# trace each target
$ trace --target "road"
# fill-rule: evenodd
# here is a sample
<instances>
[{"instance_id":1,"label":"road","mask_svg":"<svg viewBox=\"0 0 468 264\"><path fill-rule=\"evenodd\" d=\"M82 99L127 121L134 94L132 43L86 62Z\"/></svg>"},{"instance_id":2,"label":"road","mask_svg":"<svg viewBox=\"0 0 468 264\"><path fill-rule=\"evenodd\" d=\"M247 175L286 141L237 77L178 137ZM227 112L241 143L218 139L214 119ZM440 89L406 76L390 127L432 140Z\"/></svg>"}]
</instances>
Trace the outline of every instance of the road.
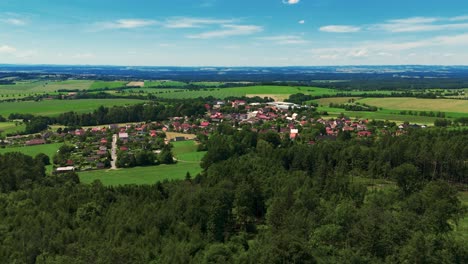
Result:
<instances>
[{"instance_id":1,"label":"road","mask_svg":"<svg viewBox=\"0 0 468 264\"><path fill-rule=\"evenodd\" d=\"M116 169L117 169L116 165L117 155L117 139L118 135L116 134L113 135L112 143L111 156L112 160L111 161L111 169L115 170Z\"/></svg>"}]
</instances>

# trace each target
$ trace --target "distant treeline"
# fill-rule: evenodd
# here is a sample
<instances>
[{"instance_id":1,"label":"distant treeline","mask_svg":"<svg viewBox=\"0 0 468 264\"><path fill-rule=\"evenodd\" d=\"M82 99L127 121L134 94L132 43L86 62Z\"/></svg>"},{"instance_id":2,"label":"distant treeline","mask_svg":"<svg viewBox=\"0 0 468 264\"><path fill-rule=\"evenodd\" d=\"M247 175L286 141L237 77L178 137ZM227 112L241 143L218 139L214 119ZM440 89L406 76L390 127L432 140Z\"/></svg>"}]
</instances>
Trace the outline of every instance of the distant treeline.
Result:
<instances>
[{"instance_id":1,"label":"distant treeline","mask_svg":"<svg viewBox=\"0 0 468 264\"><path fill-rule=\"evenodd\" d=\"M329 107L335 108L339 108L343 109L347 111L370 111L374 112L378 110L378 108L374 106L370 106L366 104L341 104L331 103L330 102Z\"/></svg>"}]
</instances>

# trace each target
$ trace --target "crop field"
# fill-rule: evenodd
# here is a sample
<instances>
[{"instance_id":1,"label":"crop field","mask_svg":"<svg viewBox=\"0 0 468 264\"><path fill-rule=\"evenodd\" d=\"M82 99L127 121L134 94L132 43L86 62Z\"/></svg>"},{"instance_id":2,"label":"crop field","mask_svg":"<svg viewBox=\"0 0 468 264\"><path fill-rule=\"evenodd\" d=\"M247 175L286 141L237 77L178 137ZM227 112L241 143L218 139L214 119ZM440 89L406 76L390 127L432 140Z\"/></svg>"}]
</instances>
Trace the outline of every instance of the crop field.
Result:
<instances>
[{"instance_id":1,"label":"crop field","mask_svg":"<svg viewBox=\"0 0 468 264\"><path fill-rule=\"evenodd\" d=\"M337 117L341 112L353 119L386 120L399 123L407 122L414 123L430 125L434 125L434 121L438 118L424 116L402 115L398 114L396 110L380 110L375 112L367 111L346 111L343 109L337 108L323 107L319 107L317 111L327 111L329 115L328 117Z\"/></svg>"},{"instance_id":2,"label":"crop field","mask_svg":"<svg viewBox=\"0 0 468 264\"><path fill-rule=\"evenodd\" d=\"M145 87L165 87L169 86L176 87L182 87L187 85L186 83L177 81L163 80L159 80L161 81L145 81Z\"/></svg>"},{"instance_id":3,"label":"crop field","mask_svg":"<svg viewBox=\"0 0 468 264\"><path fill-rule=\"evenodd\" d=\"M468 113L468 100L444 99L429 99L407 98L366 98L359 100L359 102L368 104L368 105L380 107L388 109L403 110L431 111L454 112L464 113Z\"/></svg>"},{"instance_id":4,"label":"crop field","mask_svg":"<svg viewBox=\"0 0 468 264\"><path fill-rule=\"evenodd\" d=\"M19 97L37 94L49 93L53 93L60 89L63 90L73 90L77 89L82 90L86 90L90 88L93 82L94 81L82 80L53 81L42 81L35 80L31 81L20 81L13 85L0 85L0 95L13 97Z\"/></svg>"},{"instance_id":5,"label":"crop field","mask_svg":"<svg viewBox=\"0 0 468 264\"><path fill-rule=\"evenodd\" d=\"M203 88L199 90L175 89L160 89L154 88L127 90L128 91L138 92L142 91L146 94L151 93L158 97L165 98L182 99L186 99L212 96L218 98L235 97L260 95L261 96L275 96L282 95L283 98L287 98L290 94L301 93L315 95L333 95L337 93L337 90L332 89L313 87L301 87L279 86L250 86L246 87L220 88Z\"/></svg>"},{"instance_id":6,"label":"crop field","mask_svg":"<svg viewBox=\"0 0 468 264\"><path fill-rule=\"evenodd\" d=\"M98 89L110 88L109 89L124 87L126 86L127 82L121 81L94 81L90 87L91 90Z\"/></svg>"},{"instance_id":7,"label":"crop field","mask_svg":"<svg viewBox=\"0 0 468 264\"><path fill-rule=\"evenodd\" d=\"M92 112L100 106L102 105L107 107L142 103L145 101L133 99L83 99L81 100L48 100L36 102L31 101L19 102L6 102L0 103L0 115L7 117L12 113L20 113L25 114L27 113L37 115L52 116L69 111L74 111L80 113Z\"/></svg>"},{"instance_id":8,"label":"crop field","mask_svg":"<svg viewBox=\"0 0 468 264\"><path fill-rule=\"evenodd\" d=\"M323 98L313 101L315 102L322 106L327 106L331 103L338 104L345 104L349 102L349 100L353 100L351 99L357 100L362 99L359 97L333 97L329 98Z\"/></svg>"},{"instance_id":9,"label":"crop field","mask_svg":"<svg viewBox=\"0 0 468 264\"><path fill-rule=\"evenodd\" d=\"M173 154L177 158L181 160L174 165L165 165L141 167L113 170L100 170L84 172L80 172L79 174L81 182L86 183L91 183L96 180L100 180L105 185L109 185L113 186L117 185L136 184L140 185L145 184L153 184L159 181L184 179L188 171L192 176L194 176L202 171L199 163L205 152L196 152L196 144L192 141L184 141L180 142L174 142Z\"/></svg>"},{"instance_id":10,"label":"crop field","mask_svg":"<svg viewBox=\"0 0 468 264\"><path fill-rule=\"evenodd\" d=\"M51 163L53 157L62 144L63 143L55 143L53 144L48 144L32 146L12 147L0 148L0 154L4 154L10 152L20 152L26 155L28 155L34 157L38 154L43 153L50 157ZM52 173L52 165L47 165L46 168L48 173Z\"/></svg>"}]
</instances>

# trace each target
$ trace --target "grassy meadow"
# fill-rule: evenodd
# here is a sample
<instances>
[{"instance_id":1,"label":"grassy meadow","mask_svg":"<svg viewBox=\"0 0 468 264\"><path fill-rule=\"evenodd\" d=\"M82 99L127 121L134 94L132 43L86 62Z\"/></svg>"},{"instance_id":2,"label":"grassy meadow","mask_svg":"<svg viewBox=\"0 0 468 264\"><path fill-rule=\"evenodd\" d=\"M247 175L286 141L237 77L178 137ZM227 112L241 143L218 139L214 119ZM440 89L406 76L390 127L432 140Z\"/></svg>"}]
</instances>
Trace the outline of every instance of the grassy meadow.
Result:
<instances>
[{"instance_id":1,"label":"grassy meadow","mask_svg":"<svg viewBox=\"0 0 468 264\"><path fill-rule=\"evenodd\" d=\"M102 105L109 107L142 103L145 101L133 99L83 99L79 100L47 100L35 102L36 101L12 102L4 102L0 103L0 115L7 117L12 113L32 114L46 116L55 116L65 112L72 111L80 113L92 112Z\"/></svg>"},{"instance_id":2,"label":"grassy meadow","mask_svg":"<svg viewBox=\"0 0 468 264\"><path fill-rule=\"evenodd\" d=\"M0 154L4 154L10 152L20 152L26 155L28 155L34 157L38 154L43 153L50 157L51 163L53 157L62 144L63 143L55 143L53 144L46 144L42 145L30 146L12 147L0 148ZM48 173L52 173L52 165L47 165L46 168Z\"/></svg>"},{"instance_id":3,"label":"grassy meadow","mask_svg":"<svg viewBox=\"0 0 468 264\"><path fill-rule=\"evenodd\" d=\"M0 122L0 136L4 136L8 134L9 133L14 133L20 131L24 131L25 127L26 127L24 123L8 122Z\"/></svg>"}]
</instances>

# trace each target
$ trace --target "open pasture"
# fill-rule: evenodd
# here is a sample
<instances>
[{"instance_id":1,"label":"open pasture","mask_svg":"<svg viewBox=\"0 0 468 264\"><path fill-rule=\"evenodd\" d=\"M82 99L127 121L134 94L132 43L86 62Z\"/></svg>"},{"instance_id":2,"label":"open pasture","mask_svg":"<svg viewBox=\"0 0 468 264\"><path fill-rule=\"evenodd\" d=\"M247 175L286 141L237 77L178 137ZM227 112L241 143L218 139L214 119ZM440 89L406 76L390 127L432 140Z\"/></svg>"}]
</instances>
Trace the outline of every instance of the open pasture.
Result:
<instances>
[{"instance_id":1,"label":"open pasture","mask_svg":"<svg viewBox=\"0 0 468 264\"><path fill-rule=\"evenodd\" d=\"M109 107L142 103L145 101L133 99L84 99L80 100L46 100L37 102L33 101L15 102L6 102L0 103L0 115L7 117L12 113L30 114L48 116L54 116L65 112L72 111L80 113L92 112L102 105Z\"/></svg>"}]
</instances>

